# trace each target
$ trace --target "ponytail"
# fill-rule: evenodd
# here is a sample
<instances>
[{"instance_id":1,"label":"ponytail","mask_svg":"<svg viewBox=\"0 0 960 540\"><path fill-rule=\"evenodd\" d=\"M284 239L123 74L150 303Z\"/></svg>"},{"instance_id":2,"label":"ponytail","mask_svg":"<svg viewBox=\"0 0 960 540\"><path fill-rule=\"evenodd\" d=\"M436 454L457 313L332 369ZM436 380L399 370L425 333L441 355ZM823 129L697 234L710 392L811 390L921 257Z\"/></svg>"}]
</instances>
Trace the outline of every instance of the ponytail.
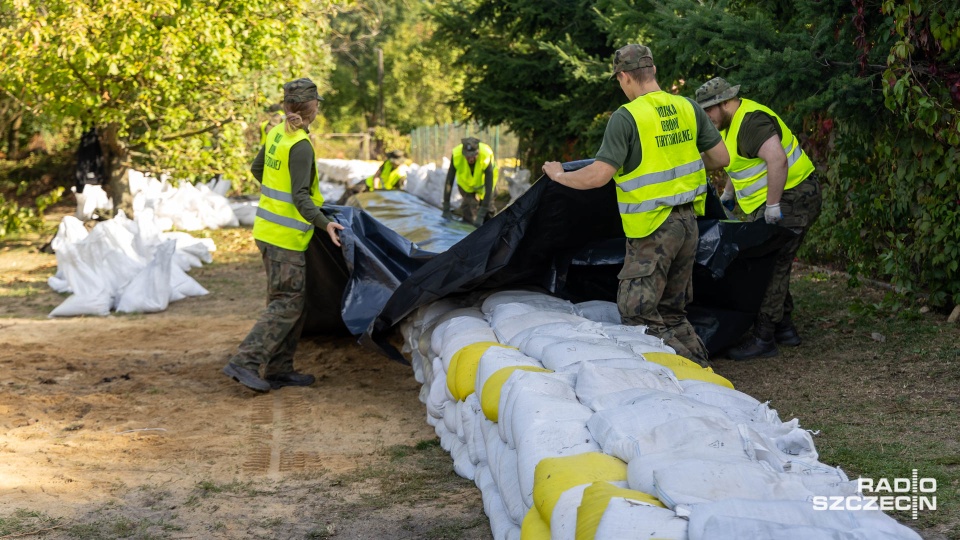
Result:
<instances>
[{"instance_id":1,"label":"ponytail","mask_svg":"<svg viewBox=\"0 0 960 540\"><path fill-rule=\"evenodd\" d=\"M309 123L305 123L304 117L310 118L310 123L316 117L318 106L318 101L313 100L306 102L284 102L283 107L285 114L285 130L287 134L294 134L297 130L306 128Z\"/></svg>"}]
</instances>

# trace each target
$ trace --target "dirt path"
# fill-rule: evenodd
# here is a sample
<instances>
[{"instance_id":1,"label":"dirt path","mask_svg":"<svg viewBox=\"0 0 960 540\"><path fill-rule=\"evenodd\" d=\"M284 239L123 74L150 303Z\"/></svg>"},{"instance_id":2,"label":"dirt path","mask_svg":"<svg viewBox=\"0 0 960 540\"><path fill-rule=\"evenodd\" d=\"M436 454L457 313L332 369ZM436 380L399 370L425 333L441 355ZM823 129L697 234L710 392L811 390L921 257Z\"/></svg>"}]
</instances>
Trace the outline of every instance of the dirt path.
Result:
<instances>
[{"instance_id":1,"label":"dirt path","mask_svg":"<svg viewBox=\"0 0 960 540\"><path fill-rule=\"evenodd\" d=\"M35 252L40 243L0 247L0 522L21 519L20 532L50 528L42 538L490 538L477 487L453 475L451 458L436 446L410 368L374 355L347 339L305 340L295 358L298 368L319 377L314 385L257 395L225 377L219 371L251 326L263 304L264 275L248 231L219 232L214 264L190 273L212 294L175 302L162 314L48 320L45 315L64 298L47 289L45 281L55 271L55 257Z\"/></svg>"}]
</instances>

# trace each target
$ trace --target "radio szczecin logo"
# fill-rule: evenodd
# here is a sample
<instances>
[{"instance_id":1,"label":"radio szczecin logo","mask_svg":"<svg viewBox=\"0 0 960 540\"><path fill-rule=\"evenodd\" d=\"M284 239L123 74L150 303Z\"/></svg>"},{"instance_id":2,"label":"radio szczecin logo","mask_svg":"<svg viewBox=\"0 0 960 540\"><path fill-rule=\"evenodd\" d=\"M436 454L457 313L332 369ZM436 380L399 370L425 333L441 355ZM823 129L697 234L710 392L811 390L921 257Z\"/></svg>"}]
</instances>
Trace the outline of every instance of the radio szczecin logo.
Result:
<instances>
[{"instance_id":1,"label":"radio szczecin logo","mask_svg":"<svg viewBox=\"0 0 960 540\"><path fill-rule=\"evenodd\" d=\"M870 478L857 478L857 485L860 495L844 496L814 496L812 500L814 510L840 510L857 511L861 510L910 511L913 519L918 519L919 510L936 510L937 501L936 494L938 481L934 478L918 478L918 469L912 469L912 477L874 480Z\"/></svg>"}]
</instances>

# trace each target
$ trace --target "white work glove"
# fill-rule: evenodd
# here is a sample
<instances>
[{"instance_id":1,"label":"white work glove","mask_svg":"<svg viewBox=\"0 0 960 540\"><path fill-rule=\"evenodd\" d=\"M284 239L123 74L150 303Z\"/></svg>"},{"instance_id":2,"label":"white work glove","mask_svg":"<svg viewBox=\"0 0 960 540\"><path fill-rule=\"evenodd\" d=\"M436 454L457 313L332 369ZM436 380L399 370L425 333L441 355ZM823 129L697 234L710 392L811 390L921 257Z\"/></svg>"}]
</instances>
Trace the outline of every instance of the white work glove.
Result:
<instances>
[{"instance_id":1,"label":"white work glove","mask_svg":"<svg viewBox=\"0 0 960 540\"><path fill-rule=\"evenodd\" d=\"M773 225L777 224L783 218L782 213L780 209L780 203L771 205L767 205L764 214L764 216L766 223Z\"/></svg>"},{"instance_id":2,"label":"white work glove","mask_svg":"<svg viewBox=\"0 0 960 540\"><path fill-rule=\"evenodd\" d=\"M733 212L735 205L735 191L730 191L724 190L719 198L723 206L729 210Z\"/></svg>"}]
</instances>

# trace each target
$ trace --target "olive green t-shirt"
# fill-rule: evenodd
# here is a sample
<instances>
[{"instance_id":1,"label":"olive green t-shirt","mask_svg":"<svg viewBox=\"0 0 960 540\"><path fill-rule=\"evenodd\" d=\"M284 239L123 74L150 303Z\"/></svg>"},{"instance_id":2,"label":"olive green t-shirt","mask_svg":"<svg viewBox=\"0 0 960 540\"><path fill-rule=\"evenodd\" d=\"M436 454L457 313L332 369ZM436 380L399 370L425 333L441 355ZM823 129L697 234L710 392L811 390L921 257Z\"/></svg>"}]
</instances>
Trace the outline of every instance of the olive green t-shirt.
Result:
<instances>
[{"instance_id":1,"label":"olive green t-shirt","mask_svg":"<svg viewBox=\"0 0 960 540\"><path fill-rule=\"evenodd\" d=\"M773 135L778 136L782 142L783 136L779 123L774 117L763 111L754 111L744 115L737 138L737 152L740 156L751 159L757 158L760 147Z\"/></svg>"},{"instance_id":2,"label":"olive green t-shirt","mask_svg":"<svg viewBox=\"0 0 960 540\"><path fill-rule=\"evenodd\" d=\"M640 144L638 127L632 114L625 107L620 107L612 115L606 127L601 146L594 159L608 164L619 170L621 166L626 173L632 171L640 165L642 158L642 150ZM722 137L710 120L707 114L691 99L685 98L692 104L696 115L697 147L700 152L707 151L722 141Z\"/></svg>"}]
</instances>

